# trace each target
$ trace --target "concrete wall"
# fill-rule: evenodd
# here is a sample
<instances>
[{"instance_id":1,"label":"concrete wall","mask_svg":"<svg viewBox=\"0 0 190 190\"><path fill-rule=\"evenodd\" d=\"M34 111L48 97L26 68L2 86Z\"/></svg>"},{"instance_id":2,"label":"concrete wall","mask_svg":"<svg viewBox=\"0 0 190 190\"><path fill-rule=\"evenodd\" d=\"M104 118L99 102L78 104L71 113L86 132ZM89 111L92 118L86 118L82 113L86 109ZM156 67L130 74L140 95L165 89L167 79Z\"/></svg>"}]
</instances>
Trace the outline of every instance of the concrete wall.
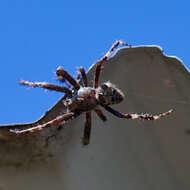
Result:
<instances>
[{"instance_id":1,"label":"concrete wall","mask_svg":"<svg viewBox=\"0 0 190 190\"><path fill-rule=\"evenodd\" d=\"M167 111L171 108L175 108L177 110L169 116L156 121L125 120L117 118L102 109L109 120L104 124L94 113L93 116L91 142L86 148L81 145L81 138L83 133L84 119L84 115L65 125L61 131L57 131L56 128L47 129L35 134L19 137L13 137L6 133L6 129L1 130L3 135L0 148L0 190L32 190L36 189L73 190L118 190L122 189L137 190L185 190L190 189L190 137L186 134L185 130L190 128L190 111L189 107L190 103L190 75L180 60L174 57L168 57L163 54L160 48L156 47L136 47L132 48L122 48L110 59L109 64L106 64L101 74L101 81L105 81L109 80L118 86L125 93L126 97L123 103L112 107L125 113L132 112L139 113L146 112L154 114ZM89 81L93 81L95 65L88 72ZM53 134L55 134L55 138L47 139Z\"/></svg>"}]
</instances>

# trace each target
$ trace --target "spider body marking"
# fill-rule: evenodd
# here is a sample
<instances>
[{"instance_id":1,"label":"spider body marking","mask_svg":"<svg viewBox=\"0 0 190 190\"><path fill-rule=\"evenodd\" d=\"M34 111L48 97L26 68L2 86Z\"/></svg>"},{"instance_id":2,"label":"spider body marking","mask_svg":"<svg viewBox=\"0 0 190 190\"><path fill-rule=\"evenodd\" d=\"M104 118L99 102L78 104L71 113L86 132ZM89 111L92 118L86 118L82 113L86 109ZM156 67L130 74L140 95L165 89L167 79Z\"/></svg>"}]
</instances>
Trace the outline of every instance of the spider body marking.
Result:
<instances>
[{"instance_id":1,"label":"spider body marking","mask_svg":"<svg viewBox=\"0 0 190 190\"><path fill-rule=\"evenodd\" d=\"M93 87L88 86L88 83L85 71L83 67L80 67L77 78L78 80L82 77L82 86L66 71L62 67L58 67L56 71L57 78L62 82L66 82L68 87L72 86L73 89L62 86L51 84L44 82L31 82L22 80L19 84L26 85L32 87L40 87L46 89L62 92L66 94L66 98L63 100L64 110L66 107L66 112L60 114L60 112L56 111L56 106L54 111L57 115L52 118L48 118L48 122L46 115L36 122L34 122L27 124L19 124L1 125L0 127L6 127L10 129L10 132L17 134L25 134L31 132L35 132L43 129L44 128L51 127L57 125L63 124L77 117L83 113L87 114L86 115L86 120L84 128L84 132L82 140L83 145L88 145L90 141L91 129L91 113L93 110L102 121L106 121L107 120L105 116L99 107L103 108L117 117L127 119L155 120L170 114L175 110L171 108L169 111L156 115L152 115L147 113L143 114L132 113L124 114L110 107L110 105L119 103L123 101L124 97L123 92L110 82L99 84L99 78L102 66L108 59L110 55L118 45L126 45L130 47L130 45L121 41L116 41L112 46L108 52L96 63L96 68L94 82ZM28 127L25 129L17 129L20 127Z\"/></svg>"}]
</instances>

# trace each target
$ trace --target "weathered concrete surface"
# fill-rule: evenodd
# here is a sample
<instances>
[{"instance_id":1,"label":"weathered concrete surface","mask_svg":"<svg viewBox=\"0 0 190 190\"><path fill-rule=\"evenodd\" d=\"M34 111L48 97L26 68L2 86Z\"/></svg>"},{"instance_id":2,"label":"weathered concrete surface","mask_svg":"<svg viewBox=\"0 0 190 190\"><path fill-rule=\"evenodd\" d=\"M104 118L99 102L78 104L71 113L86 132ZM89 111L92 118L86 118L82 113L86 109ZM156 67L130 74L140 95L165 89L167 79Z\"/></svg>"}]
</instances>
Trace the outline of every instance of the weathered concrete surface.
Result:
<instances>
[{"instance_id":1,"label":"weathered concrete surface","mask_svg":"<svg viewBox=\"0 0 190 190\"><path fill-rule=\"evenodd\" d=\"M105 81L109 80L117 85L126 95L124 102L113 107L125 113L130 112L135 112L139 113L143 112L156 113L167 111L171 108L175 108L176 112L169 116L156 121L149 121L129 120L119 119L104 111L105 115L108 117L108 121L104 124L94 113L91 140L91 144L86 147L82 147L80 139L83 133L84 116L81 116L77 119L64 126L62 130L57 132L56 128L47 129L35 134L18 137L10 136L6 132L6 129L1 130L2 137L0 149L0 189L5 190L17 190L52 189L57 190L61 189L68 190L95 190L99 189L110 190L122 189L147 190L158 190L162 189L171 190L185 190L190 189L190 137L185 133L185 129L190 128L190 90L189 86L190 82L190 75L181 62L175 58L165 56L158 47L136 47L132 48L122 48L110 59L109 64L105 65L101 75L101 81ZM93 65L88 74L88 79L92 81L95 68ZM46 139L54 133L57 138ZM7 136L3 138L6 133Z\"/></svg>"}]
</instances>

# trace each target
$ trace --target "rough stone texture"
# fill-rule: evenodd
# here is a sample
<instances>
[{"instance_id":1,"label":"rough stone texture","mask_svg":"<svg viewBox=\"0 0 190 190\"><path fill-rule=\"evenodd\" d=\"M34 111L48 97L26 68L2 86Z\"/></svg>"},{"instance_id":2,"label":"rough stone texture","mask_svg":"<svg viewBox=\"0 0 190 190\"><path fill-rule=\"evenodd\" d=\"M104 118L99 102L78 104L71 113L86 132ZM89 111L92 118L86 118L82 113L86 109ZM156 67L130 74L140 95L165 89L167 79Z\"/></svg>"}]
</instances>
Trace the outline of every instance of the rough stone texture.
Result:
<instances>
[{"instance_id":1,"label":"rough stone texture","mask_svg":"<svg viewBox=\"0 0 190 190\"><path fill-rule=\"evenodd\" d=\"M83 133L84 115L64 126L62 130L58 131L54 128L44 130L39 133L16 137L8 134L6 129L1 129L0 164L0 189L5 190L17 190L52 189L57 190L61 189L68 190L84 190L111 189L158 190L162 189L173 190L185 190L190 189L190 183L189 179L190 173L190 137L186 134L185 129L190 129L190 111L189 107L190 101L190 77L189 73L179 59L165 56L159 47L147 47L122 48L110 59L109 64L106 64L101 74L101 81L105 81L109 80L117 85L126 95L124 102L119 105L114 106L114 108L126 113L131 112L137 112L160 113L175 107L176 112L169 116L156 121L146 121L118 119L109 113L103 110L108 119L105 124L93 113L93 122L91 140L91 144L86 147L82 147L80 139ZM92 82L94 75L95 65L88 72L88 79ZM47 140L53 133L57 137ZM53 115L52 109L48 114ZM57 106L60 107L61 101L60 100Z\"/></svg>"}]
</instances>

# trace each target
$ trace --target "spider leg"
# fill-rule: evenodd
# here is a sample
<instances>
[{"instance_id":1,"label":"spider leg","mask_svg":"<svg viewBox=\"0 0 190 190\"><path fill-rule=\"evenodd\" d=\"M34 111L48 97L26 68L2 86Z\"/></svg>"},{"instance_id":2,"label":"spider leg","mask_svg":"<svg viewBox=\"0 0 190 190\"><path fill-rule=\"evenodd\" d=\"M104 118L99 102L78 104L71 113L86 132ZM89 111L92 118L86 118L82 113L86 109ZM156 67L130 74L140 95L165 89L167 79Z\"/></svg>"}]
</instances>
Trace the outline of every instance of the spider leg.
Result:
<instances>
[{"instance_id":1,"label":"spider leg","mask_svg":"<svg viewBox=\"0 0 190 190\"><path fill-rule=\"evenodd\" d=\"M71 120L77 117L79 115L77 114L76 114L72 112L70 113L68 113L61 115L50 121L41 125L37 125L37 126L22 130L14 129L10 129L10 133L11 132L18 134L25 134L31 132L35 132L43 129L44 128L50 127L60 124L64 124L70 120Z\"/></svg>"},{"instance_id":2,"label":"spider leg","mask_svg":"<svg viewBox=\"0 0 190 190\"><path fill-rule=\"evenodd\" d=\"M106 120L107 122L107 118L106 117L101 110L100 110L97 106L94 110L97 115L98 115L101 120L105 122Z\"/></svg>"},{"instance_id":3,"label":"spider leg","mask_svg":"<svg viewBox=\"0 0 190 190\"><path fill-rule=\"evenodd\" d=\"M132 119L136 119L151 120L156 120L162 118L160 117L164 117L168 115L174 111L174 109L170 109L169 111L162 113L161 113L157 115L153 115L146 113L142 114L144 113L140 114L135 113L129 114L124 114L119 112L108 106L104 106L105 109L114 115L120 118Z\"/></svg>"},{"instance_id":4,"label":"spider leg","mask_svg":"<svg viewBox=\"0 0 190 190\"><path fill-rule=\"evenodd\" d=\"M32 87L40 87L45 89L57 91L67 93L65 94L70 95L72 94L71 90L68 89L68 88L61 86L48 83L44 82L31 82L22 80L18 82L21 83L19 84L26 85Z\"/></svg>"},{"instance_id":5,"label":"spider leg","mask_svg":"<svg viewBox=\"0 0 190 190\"><path fill-rule=\"evenodd\" d=\"M71 86L69 82L67 80L63 79L62 80L60 79L59 81L66 84L68 88L71 88Z\"/></svg>"},{"instance_id":6,"label":"spider leg","mask_svg":"<svg viewBox=\"0 0 190 190\"><path fill-rule=\"evenodd\" d=\"M57 80L58 80L63 83L65 83L68 88L70 89L72 87L70 83L64 78L62 77L63 78L59 77L59 79L57 76Z\"/></svg>"},{"instance_id":7,"label":"spider leg","mask_svg":"<svg viewBox=\"0 0 190 190\"><path fill-rule=\"evenodd\" d=\"M66 71L61 67L58 67L56 71L56 73L58 80L63 81L66 79L69 83L73 85L73 87L77 90L79 90L80 86L74 78Z\"/></svg>"},{"instance_id":8,"label":"spider leg","mask_svg":"<svg viewBox=\"0 0 190 190\"><path fill-rule=\"evenodd\" d=\"M86 115L86 120L85 125L84 132L82 140L82 144L84 145L88 145L90 141L91 129L91 112L87 112Z\"/></svg>"},{"instance_id":9,"label":"spider leg","mask_svg":"<svg viewBox=\"0 0 190 190\"><path fill-rule=\"evenodd\" d=\"M96 88L100 85L98 84L99 82L99 78L102 66L103 63L107 60L110 55L114 50L115 49L119 46L117 45L125 45L130 47L132 46L127 43L125 43L121 41L116 41L109 50L97 63L95 74L94 85L95 89Z\"/></svg>"},{"instance_id":10,"label":"spider leg","mask_svg":"<svg viewBox=\"0 0 190 190\"><path fill-rule=\"evenodd\" d=\"M83 84L86 88L88 85L87 78L84 68L81 66L78 71L77 79L79 80L82 75L82 77Z\"/></svg>"}]
</instances>

